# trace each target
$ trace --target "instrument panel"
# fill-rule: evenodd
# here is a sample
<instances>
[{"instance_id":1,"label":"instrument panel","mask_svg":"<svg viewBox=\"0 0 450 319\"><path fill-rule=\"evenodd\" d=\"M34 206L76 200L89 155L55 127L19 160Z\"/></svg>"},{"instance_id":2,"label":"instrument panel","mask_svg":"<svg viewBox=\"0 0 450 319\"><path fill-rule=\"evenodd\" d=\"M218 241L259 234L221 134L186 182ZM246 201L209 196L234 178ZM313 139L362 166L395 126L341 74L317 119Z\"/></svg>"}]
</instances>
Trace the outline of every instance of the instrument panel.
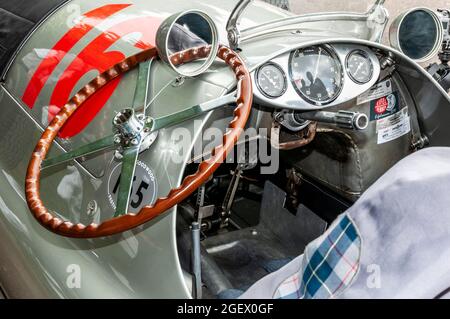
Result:
<instances>
[{"instance_id":1,"label":"instrument panel","mask_svg":"<svg viewBox=\"0 0 450 319\"><path fill-rule=\"evenodd\" d=\"M380 64L376 55L368 48L360 45L340 44L331 45L323 44L297 49L279 56L260 66L253 74L253 80L256 87L255 98L259 103L265 106L304 111L321 109L341 104L353 99L371 88L376 82L380 73Z\"/></svg>"}]
</instances>

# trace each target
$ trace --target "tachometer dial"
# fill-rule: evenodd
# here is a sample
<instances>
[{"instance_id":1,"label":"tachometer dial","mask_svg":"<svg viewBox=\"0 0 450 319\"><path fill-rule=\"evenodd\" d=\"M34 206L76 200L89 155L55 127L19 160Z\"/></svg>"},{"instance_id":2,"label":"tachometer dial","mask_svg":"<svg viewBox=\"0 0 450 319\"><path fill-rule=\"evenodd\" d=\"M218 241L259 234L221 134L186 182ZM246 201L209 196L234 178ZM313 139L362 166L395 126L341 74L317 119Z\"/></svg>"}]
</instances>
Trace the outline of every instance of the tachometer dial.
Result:
<instances>
[{"instance_id":1,"label":"tachometer dial","mask_svg":"<svg viewBox=\"0 0 450 319\"><path fill-rule=\"evenodd\" d=\"M272 98L276 98L282 96L285 92L287 88L287 82L285 74L283 70L277 65L272 63L268 63L259 68L256 75L257 83L259 90L267 97Z\"/></svg>"},{"instance_id":2,"label":"tachometer dial","mask_svg":"<svg viewBox=\"0 0 450 319\"><path fill-rule=\"evenodd\" d=\"M372 79L373 73L373 64L371 60L366 52L361 50L355 50L348 55L346 64L347 72L353 81L359 84L363 84L368 83Z\"/></svg>"},{"instance_id":3,"label":"tachometer dial","mask_svg":"<svg viewBox=\"0 0 450 319\"><path fill-rule=\"evenodd\" d=\"M309 102L318 105L325 105L330 103L338 97L342 89L343 83L343 74L342 65L338 57L332 48L328 46L314 46L294 51L291 55L290 62L290 73L293 84L300 96Z\"/></svg>"}]
</instances>

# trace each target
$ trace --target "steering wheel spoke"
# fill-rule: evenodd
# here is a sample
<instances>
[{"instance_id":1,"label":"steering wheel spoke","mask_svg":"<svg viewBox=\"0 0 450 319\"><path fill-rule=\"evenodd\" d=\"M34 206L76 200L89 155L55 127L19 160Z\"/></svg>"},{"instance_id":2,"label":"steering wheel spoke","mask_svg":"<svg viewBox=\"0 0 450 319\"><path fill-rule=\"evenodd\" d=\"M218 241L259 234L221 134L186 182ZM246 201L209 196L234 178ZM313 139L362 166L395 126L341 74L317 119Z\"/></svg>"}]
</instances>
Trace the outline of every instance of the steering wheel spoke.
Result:
<instances>
[{"instance_id":1,"label":"steering wheel spoke","mask_svg":"<svg viewBox=\"0 0 450 319\"><path fill-rule=\"evenodd\" d=\"M139 64L138 79L136 88L133 101L133 109L136 111L140 110L141 114L145 114L148 97L148 86L150 81L150 77L151 67L154 59L153 58L148 61Z\"/></svg>"},{"instance_id":2,"label":"steering wheel spoke","mask_svg":"<svg viewBox=\"0 0 450 319\"><path fill-rule=\"evenodd\" d=\"M66 163L79 158L95 154L113 148L115 144L114 141L114 137L113 135L101 139L91 143L85 145L76 149L60 155L44 160L41 166L41 170L51 167Z\"/></svg>"},{"instance_id":3,"label":"steering wheel spoke","mask_svg":"<svg viewBox=\"0 0 450 319\"><path fill-rule=\"evenodd\" d=\"M135 106L142 103L142 87L137 91L136 102L131 109L125 109L114 116L113 127L117 135L100 140L60 156L44 161L58 133L67 121L81 105L108 83L150 59L157 57L157 50L153 48L127 58L99 75L77 93L63 108L42 134L31 156L25 180L25 194L29 209L38 222L47 229L59 235L77 238L97 238L125 232L154 219L186 199L210 178L222 163L234 146L246 124L251 112L253 97L252 82L250 74L245 65L237 53L225 47L220 47L217 54L233 71L239 83L237 92L226 95L213 101L197 105L180 112L156 119L150 118L145 119L141 114L136 114ZM137 161L141 146L145 145L147 137L154 131L186 121L203 113L211 111L226 104L235 104L234 116L230 123L228 132L223 136L223 143L214 149L213 156L200 164L196 173L185 178L178 187L171 190L166 197L156 199L152 205L141 208L137 214L127 214L128 205ZM40 180L42 167L48 167L97 152L119 144L123 162L121 172L115 217L97 224L93 223L89 225L75 224L57 217L46 207L41 198ZM204 58L201 54L207 51L194 49L181 57L187 61ZM145 67L143 67L141 74L145 75Z\"/></svg>"},{"instance_id":4,"label":"steering wheel spoke","mask_svg":"<svg viewBox=\"0 0 450 319\"><path fill-rule=\"evenodd\" d=\"M140 145L128 148L123 151L122 165L120 177L119 189L117 198L117 202L116 211L114 217L125 215L128 211L128 207L130 196L135 170L136 165L139 153Z\"/></svg>"},{"instance_id":5,"label":"steering wheel spoke","mask_svg":"<svg viewBox=\"0 0 450 319\"><path fill-rule=\"evenodd\" d=\"M236 102L237 96L240 96L239 89L233 92L213 100L190 107L175 113L160 117L155 119L153 118L148 118L146 125L152 132L179 124L186 121L197 117L204 113L212 111L220 107ZM240 83L238 83L238 88L240 87Z\"/></svg>"}]
</instances>

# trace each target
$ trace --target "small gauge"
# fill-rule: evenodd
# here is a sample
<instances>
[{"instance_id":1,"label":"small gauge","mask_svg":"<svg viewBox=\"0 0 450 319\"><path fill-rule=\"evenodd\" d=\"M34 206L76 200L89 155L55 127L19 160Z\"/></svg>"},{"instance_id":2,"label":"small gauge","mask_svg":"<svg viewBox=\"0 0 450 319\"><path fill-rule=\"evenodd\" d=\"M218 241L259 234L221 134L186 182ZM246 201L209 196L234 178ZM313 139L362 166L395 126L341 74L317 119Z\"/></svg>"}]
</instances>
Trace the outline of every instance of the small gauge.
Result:
<instances>
[{"instance_id":1,"label":"small gauge","mask_svg":"<svg viewBox=\"0 0 450 319\"><path fill-rule=\"evenodd\" d=\"M257 84L259 89L266 97L271 98L276 98L282 96L285 92L287 88L287 80L284 71L277 65L273 63L268 63L259 68L256 76Z\"/></svg>"},{"instance_id":2,"label":"small gauge","mask_svg":"<svg viewBox=\"0 0 450 319\"><path fill-rule=\"evenodd\" d=\"M347 58L347 72L353 81L359 84L363 84L367 83L372 79L373 73L373 68L374 70L373 64L369 56L366 51L360 50L355 50L350 53Z\"/></svg>"}]
</instances>

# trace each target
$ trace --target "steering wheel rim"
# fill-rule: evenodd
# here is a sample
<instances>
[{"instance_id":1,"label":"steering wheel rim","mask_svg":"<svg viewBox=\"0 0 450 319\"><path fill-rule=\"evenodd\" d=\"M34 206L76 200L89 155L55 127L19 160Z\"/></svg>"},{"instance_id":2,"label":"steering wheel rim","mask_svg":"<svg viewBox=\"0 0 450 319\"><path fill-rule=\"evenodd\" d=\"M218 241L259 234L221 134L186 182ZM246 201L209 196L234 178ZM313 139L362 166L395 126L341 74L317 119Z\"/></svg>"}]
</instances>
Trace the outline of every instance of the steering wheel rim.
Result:
<instances>
[{"instance_id":1,"label":"steering wheel rim","mask_svg":"<svg viewBox=\"0 0 450 319\"><path fill-rule=\"evenodd\" d=\"M37 221L44 227L54 233L65 237L78 238L94 238L110 236L133 229L154 219L184 200L209 179L209 178L226 159L230 151L237 142L245 126L250 115L253 97L253 92L250 74L238 54L225 46L221 46L218 51L217 56L225 62L233 71L238 81L238 93L233 119L229 125L229 129L223 137L223 143L214 149L210 158L200 163L196 173L186 177L178 188L172 189L166 197L157 199L153 205L142 208L138 214L128 214L113 218L98 224L93 223L89 225L74 224L54 216L45 206L40 196L40 187L41 165L48 153L58 133L73 113L89 98L108 83L119 76L135 68L139 64L158 56L156 48L143 51L122 61L98 76L78 92L61 110L45 130L38 142L32 154L27 170L25 186L26 201L31 212ZM189 52L184 52L175 57L177 64L191 61L205 53L201 50L196 49Z\"/></svg>"}]
</instances>

